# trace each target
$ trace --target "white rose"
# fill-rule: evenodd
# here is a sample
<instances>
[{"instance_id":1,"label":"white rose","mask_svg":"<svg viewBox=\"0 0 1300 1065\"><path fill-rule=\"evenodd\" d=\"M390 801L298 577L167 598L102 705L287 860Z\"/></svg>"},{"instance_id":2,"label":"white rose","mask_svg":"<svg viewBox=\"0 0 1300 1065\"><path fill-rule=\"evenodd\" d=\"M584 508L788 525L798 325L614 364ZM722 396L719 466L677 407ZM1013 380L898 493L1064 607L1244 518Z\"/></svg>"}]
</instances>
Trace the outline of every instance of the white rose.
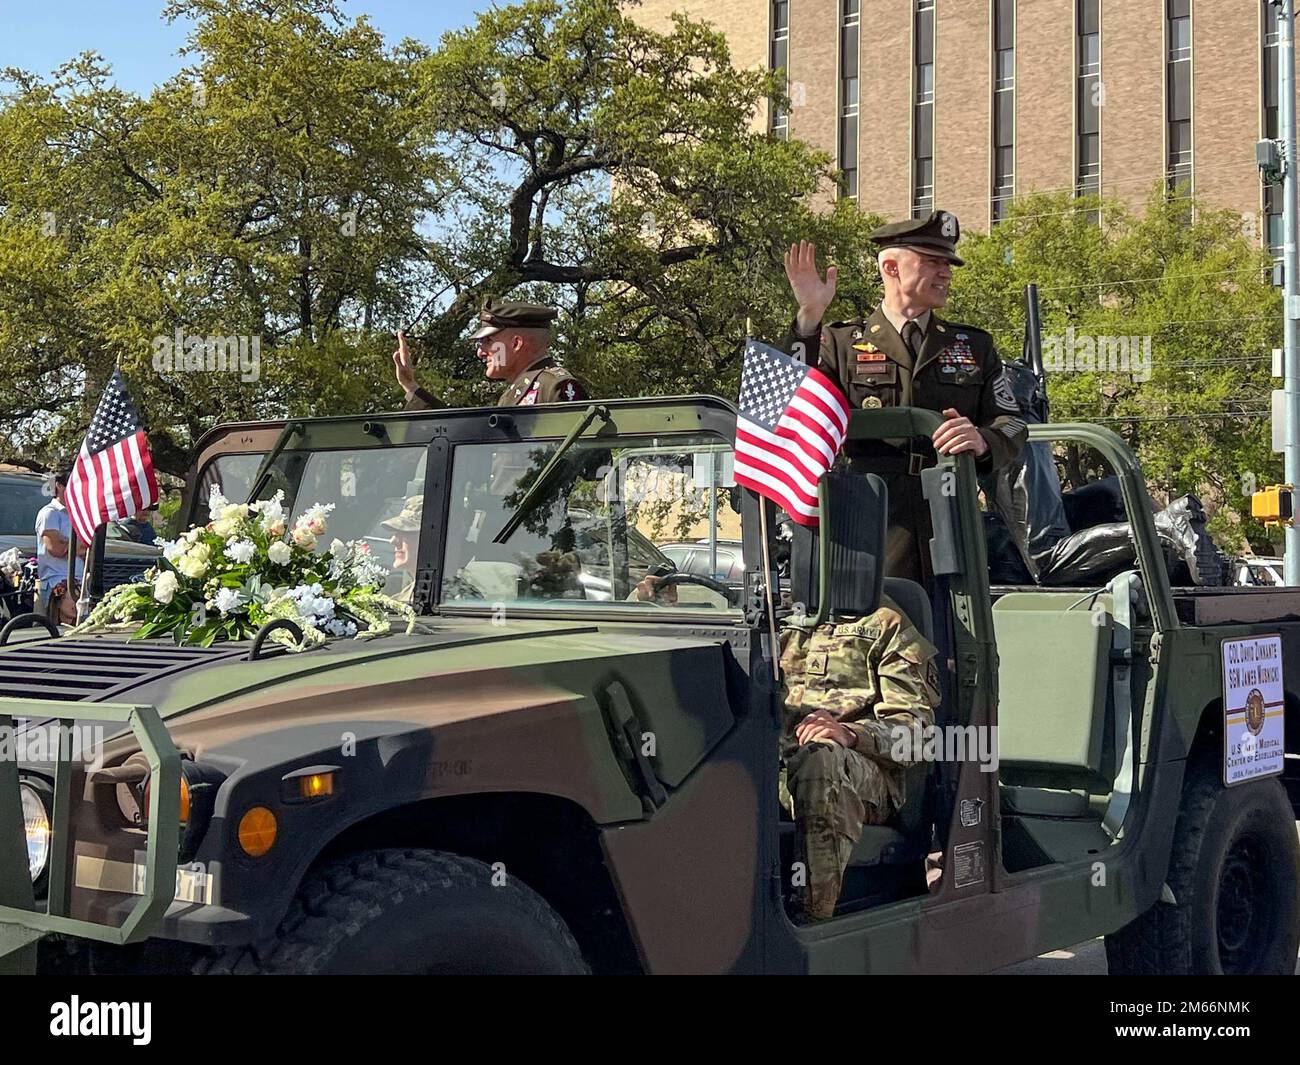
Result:
<instances>
[{"instance_id":1,"label":"white rose","mask_svg":"<svg viewBox=\"0 0 1300 1065\"><path fill-rule=\"evenodd\" d=\"M179 582L175 574L169 571L165 571L154 581L153 593L154 599L163 604L167 604L171 602L179 586Z\"/></svg>"},{"instance_id":2,"label":"white rose","mask_svg":"<svg viewBox=\"0 0 1300 1065\"><path fill-rule=\"evenodd\" d=\"M295 544L307 550L314 550L316 546L316 536L306 527L302 525L298 525L293 529L292 538Z\"/></svg>"},{"instance_id":3,"label":"white rose","mask_svg":"<svg viewBox=\"0 0 1300 1065\"><path fill-rule=\"evenodd\" d=\"M284 565L288 563L293 555L290 547L287 543L278 540L269 546L268 551L268 557L271 562L277 565Z\"/></svg>"},{"instance_id":4,"label":"white rose","mask_svg":"<svg viewBox=\"0 0 1300 1065\"><path fill-rule=\"evenodd\" d=\"M209 557L209 550L207 545L197 545L176 561L176 566L184 576L196 579L201 578L206 574Z\"/></svg>"},{"instance_id":5,"label":"white rose","mask_svg":"<svg viewBox=\"0 0 1300 1065\"><path fill-rule=\"evenodd\" d=\"M332 540L329 551L330 554L335 557L342 557L347 551L347 545L341 539L336 538Z\"/></svg>"}]
</instances>

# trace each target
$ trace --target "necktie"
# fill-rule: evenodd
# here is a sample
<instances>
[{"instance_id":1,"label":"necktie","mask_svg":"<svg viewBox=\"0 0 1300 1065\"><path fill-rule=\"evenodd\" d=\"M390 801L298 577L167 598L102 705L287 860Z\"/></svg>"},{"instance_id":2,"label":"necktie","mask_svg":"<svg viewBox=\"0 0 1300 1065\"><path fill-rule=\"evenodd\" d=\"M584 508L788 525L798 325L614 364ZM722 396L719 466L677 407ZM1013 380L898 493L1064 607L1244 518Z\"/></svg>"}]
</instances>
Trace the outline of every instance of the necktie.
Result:
<instances>
[{"instance_id":1,"label":"necktie","mask_svg":"<svg viewBox=\"0 0 1300 1065\"><path fill-rule=\"evenodd\" d=\"M912 320L905 323L901 335L914 357L919 357L923 341L923 333L916 321Z\"/></svg>"}]
</instances>

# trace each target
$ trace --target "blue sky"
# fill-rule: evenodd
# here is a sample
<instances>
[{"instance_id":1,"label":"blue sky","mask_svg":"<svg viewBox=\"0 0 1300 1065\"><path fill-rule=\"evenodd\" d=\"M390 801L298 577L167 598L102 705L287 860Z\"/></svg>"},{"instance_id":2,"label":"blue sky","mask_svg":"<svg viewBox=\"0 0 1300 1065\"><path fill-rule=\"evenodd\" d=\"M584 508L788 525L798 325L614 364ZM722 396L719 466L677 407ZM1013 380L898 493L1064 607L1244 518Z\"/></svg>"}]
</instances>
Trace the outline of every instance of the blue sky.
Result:
<instances>
[{"instance_id":1,"label":"blue sky","mask_svg":"<svg viewBox=\"0 0 1300 1065\"><path fill-rule=\"evenodd\" d=\"M110 62L120 87L144 95L183 66L177 52L186 37L187 27L180 23L167 24L160 16L166 0L0 0L0 69L10 65L44 74L83 51L96 50ZM341 0L340 6L346 16L369 15L371 21L392 44L409 35L433 45L445 30L471 24L477 11L491 7L491 0Z\"/></svg>"}]
</instances>

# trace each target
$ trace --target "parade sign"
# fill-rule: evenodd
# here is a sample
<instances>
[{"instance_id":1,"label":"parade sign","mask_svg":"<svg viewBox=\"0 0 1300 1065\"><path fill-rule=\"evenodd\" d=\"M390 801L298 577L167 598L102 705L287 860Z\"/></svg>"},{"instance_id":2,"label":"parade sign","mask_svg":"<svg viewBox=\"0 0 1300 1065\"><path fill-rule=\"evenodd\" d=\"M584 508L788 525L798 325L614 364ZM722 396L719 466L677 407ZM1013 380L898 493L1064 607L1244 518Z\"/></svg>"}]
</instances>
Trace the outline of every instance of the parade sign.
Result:
<instances>
[{"instance_id":1,"label":"parade sign","mask_svg":"<svg viewBox=\"0 0 1300 1065\"><path fill-rule=\"evenodd\" d=\"M1282 774L1284 761L1284 693L1281 639L1279 634L1223 640L1222 649L1225 724L1224 731L1224 784L1231 785L1257 778Z\"/></svg>"}]
</instances>

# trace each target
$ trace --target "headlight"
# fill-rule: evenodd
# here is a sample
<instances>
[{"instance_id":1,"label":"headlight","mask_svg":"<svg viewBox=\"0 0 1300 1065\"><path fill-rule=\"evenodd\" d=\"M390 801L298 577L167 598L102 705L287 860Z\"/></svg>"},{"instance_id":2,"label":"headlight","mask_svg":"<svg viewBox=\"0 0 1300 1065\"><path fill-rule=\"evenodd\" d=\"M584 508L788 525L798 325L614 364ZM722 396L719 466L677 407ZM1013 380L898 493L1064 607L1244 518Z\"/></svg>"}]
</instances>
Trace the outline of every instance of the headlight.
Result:
<instances>
[{"instance_id":1,"label":"headlight","mask_svg":"<svg viewBox=\"0 0 1300 1065\"><path fill-rule=\"evenodd\" d=\"M30 875L34 883L45 870L49 858L51 842L51 830L48 812L43 801L35 789L25 783L20 785L21 799Z\"/></svg>"}]
</instances>

